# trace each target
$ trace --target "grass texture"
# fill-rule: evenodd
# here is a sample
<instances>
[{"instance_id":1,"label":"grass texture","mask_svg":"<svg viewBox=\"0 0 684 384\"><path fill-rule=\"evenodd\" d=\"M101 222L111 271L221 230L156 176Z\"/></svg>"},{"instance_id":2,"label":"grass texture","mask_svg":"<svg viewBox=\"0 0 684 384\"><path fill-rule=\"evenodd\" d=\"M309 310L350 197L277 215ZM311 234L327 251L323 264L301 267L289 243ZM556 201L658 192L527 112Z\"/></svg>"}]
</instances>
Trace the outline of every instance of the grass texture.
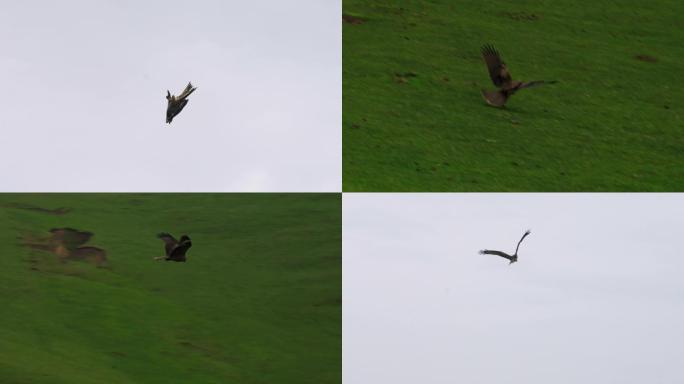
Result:
<instances>
[{"instance_id":1,"label":"grass texture","mask_svg":"<svg viewBox=\"0 0 684 384\"><path fill-rule=\"evenodd\" d=\"M61 384L120 383L341 383L341 196L335 194L0 194L0 233L2 244L0 275L0 295L3 299L0 321L0 376L3 383ZM64 261L52 253L22 246L23 239L29 233L45 235L52 227L70 227L95 233L87 245L106 250L107 264L99 267L85 261ZM186 232L193 240L186 264L152 260L163 253L163 244L155 235L166 230L177 237ZM65 207L60 213L45 210Z\"/></svg>"},{"instance_id":2,"label":"grass texture","mask_svg":"<svg viewBox=\"0 0 684 384\"><path fill-rule=\"evenodd\" d=\"M344 0L343 35L343 176L346 191L684 191L684 82L680 73L684 56L684 30L681 26L684 2L676 0L575 1L569 0L538 1L364 0ZM558 80L557 84L522 90L510 99L505 110L486 106L480 94L481 88L494 89L479 51L486 42L496 46L512 75L517 80Z\"/></svg>"}]
</instances>

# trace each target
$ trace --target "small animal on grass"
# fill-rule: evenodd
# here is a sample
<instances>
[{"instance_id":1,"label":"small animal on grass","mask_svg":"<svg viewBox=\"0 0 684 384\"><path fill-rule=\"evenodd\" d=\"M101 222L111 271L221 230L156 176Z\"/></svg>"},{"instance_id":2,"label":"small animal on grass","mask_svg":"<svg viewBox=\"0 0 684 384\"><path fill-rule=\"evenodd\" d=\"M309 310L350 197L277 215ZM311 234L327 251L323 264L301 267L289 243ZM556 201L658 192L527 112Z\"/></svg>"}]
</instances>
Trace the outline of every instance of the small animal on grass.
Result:
<instances>
[{"instance_id":1,"label":"small animal on grass","mask_svg":"<svg viewBox=\"0 0 684 384\"><path fill-rule=\"evenodd\" d=\"M509 260L509 265L518 261L518 250L520 245L526 236L527 236L532 232L529 230L527 230L519 241L514 254L510 255L504 252L495 250L487 250L487 249L479 251L479 254L497 255Z\"/></svg>"},{"instance_id":2,"label":"small animal on grass","mask_svg":"<svg viewBox=\"0 0 684 384\"><path fill-rule=\"evenodd\" d=\"M504 107L508 99L516 92L521 89L533 87L545 84L552 84L558 81L550 81L540 80L524 82L512 80L511 76L506 65L501 59L498 51L491 45L485 45L481 48L481 52L488 69L491 80L498 89L494 91L481 90L482 95L488 104L495 107Z\"/></svg>"},{"instance_id":3,"label":"small animal on grass","mask_svg":"<svg viewBox=\"0 0 684 384\"><path fill-rule=\"evenodd\" d=\"M189 82L185 89L179 96L171 95L168 89L166 98L168 101L166 117L166 121L169 125L172 122L173 118L181 112L188 102L188 96L198 88L191 86L193 85Z\"/></svg>"},{"instance_id":4,"label":"small animal on grass","mask_svg":"<svg viewBox=\"0 0 684 384\"><path fill-rule=\"evenodd\" d=\"M191 239L186 235L181 236L180 240L176 240L170 233L161 233L156 236L165 242L165 256L155 257L154 260L161 260L181 262L186 262L186 253L192 245Z\"/></svg>"}]
</instances>

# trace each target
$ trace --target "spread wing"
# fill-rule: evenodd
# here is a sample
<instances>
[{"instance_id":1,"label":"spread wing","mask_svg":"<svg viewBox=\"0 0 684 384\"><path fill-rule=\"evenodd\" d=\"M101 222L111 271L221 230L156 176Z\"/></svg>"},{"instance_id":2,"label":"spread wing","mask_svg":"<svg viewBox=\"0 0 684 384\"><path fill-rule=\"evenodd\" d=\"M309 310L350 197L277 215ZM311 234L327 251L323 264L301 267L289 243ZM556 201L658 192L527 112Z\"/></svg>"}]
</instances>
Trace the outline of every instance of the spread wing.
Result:
<instances>
[{"instance_id":1,"label":"spread wing","mask_svg":"<svg viewBox=\"0 0 684 384\"><path fill-rule=\"evenodd\" d=\"M558 82L556 81L551 81L539 80L537 81L531 81L522 83L519 88L521 89L524 88L529 88L534 87L545 84L553 84Z\"/></svg>"},{"instance_id":2,"label":"spread wing","mask_svg":"<svg viewBox=\"0 0 684 384\"><path fill-rule=\"evenodd\" d=\"M527 236L532 232L529 230L527 230L519 241L518 245L517 245L515 254L519 253L518 252L519 247L522 242L526 236Z\"/></svg>"},{"instance_id":3,"label":"spread wing","mask_svg":"<svg viewBox=\"0 0 684 384\"><path fill-rule=\"evenodd\" d=\"M502 61L498 52L492 45L485 45L480 49L488 69L490 77L496 86L506 88L511 86L511 76L504 62Z\"/></svg>"},{"instance_id":4,"label":"spread wing","mask_svg":"<svg viewBox=\"0 0 684 384\"><path fill-rule=\"evenodd\" d=\"M187 98L190 94L196 90L198 88L191 86L193 85L189 82L185 89L184 90L178 97L178 99L183 99Z\"/></svg>"},{"instance_id":5,"label":"spread wing","mask_svg":"<svg viewBox=\"0 0 684 384\"><path fill-rule=\"evenodd\" d=\"M170 259L178 261L185 261L186 259L185 255L188 249L192 246L192 242L188 239L178 244L174 247L169 255L168 254L169 258Z\"/></svg>"},{"instance_id":6,"label":"spread wing","mask_svg":"<svg viewBox=\"0 0 684 384\"><path fill-rule=\"evenodd\" d=\"M487 249L479 251L480 254L496 255L507 259L510 261L512 261L513 257L504 252L493 250L485 250Z\"/></svg>"},{"instance_id":7,"label":"spread wing","mask_svg":"<svg viewBox=\"0 0 684 384\"><path fill-rule=\"evenodd\" d=\"M165 244L165 251L167 256L170 256L171 253L178 244L178 241L171 235L167 233L160 233L156 236L166 243Z\"/></svg>"}]
</instances>

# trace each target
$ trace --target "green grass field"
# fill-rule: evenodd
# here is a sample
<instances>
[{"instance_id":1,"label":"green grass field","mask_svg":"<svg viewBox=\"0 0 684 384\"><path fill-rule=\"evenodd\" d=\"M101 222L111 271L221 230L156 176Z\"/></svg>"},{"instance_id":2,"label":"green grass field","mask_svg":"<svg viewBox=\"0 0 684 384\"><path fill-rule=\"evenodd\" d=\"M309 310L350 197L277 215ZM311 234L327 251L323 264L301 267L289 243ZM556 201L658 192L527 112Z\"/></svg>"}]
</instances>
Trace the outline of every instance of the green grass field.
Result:
<instances>
[{"instance_id":1,"label":"green grass field","mask_svg":"<svg viewBox=\"0 0 684 384\"><path fill-rule=\"evenodd\" d=\"M0 195L1 256L0 295L3 299L0 320L0 379L1 383L100 383L341 383L341 196L335 194L5 194ZM52 227L70 227L95 233L87 244L107 251L107 265L99 267L85 261L62 262L54 253L23 247L21 238L28 233L46 234ZM186 263L155 261L151 258L163 255L163 244L155 235L163 230L178 236L186 232L194 241ZM41 211L37 208L71 208L69 213L57 214Z\"/></svg>"},{"instance_id":2,"label":"green grass field","mask_svg":"<svg viewBox=\"0 0 684 384\"><path fill-rule=\"evenodd\" d=\"M343 174L345 191L684 191L684 84L681 73L684 50L684 29L681 25L684 3L678 0L626 1L554 1L344 0L343 11L348 20L343 23ZM519 91L503 110L487 106L479 93L481 88L494 89L479 51L484 43L494 43L516 80L558 80L557 84ZM636 55L655 57L656 62L637 60Z\"/></svg>"}]
</instances>

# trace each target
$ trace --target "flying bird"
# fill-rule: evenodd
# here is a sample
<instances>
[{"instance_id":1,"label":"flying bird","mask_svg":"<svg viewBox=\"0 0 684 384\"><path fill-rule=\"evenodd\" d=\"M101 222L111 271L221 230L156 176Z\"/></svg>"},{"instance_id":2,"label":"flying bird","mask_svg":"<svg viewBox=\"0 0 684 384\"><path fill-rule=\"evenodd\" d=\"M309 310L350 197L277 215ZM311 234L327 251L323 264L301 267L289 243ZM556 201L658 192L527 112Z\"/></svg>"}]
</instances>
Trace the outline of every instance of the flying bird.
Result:
<instances>
[{"instance_id":1,"label":"flying bird","mask_svg":"<svg viewBox=\"0 0 684 384\"><path fill-rule=\"evenodd\" d=\"M168 102L166 117L166 122L170 124L175 116L181 112L188 102L188 96L198 88L191 86L193 85L189 82L185 89L179 96L171 95L168 89L166 98Z\"/></svg>"},{"instance_id":2,"label":"flying bird","mask_svg":"<svg viewBox=\"0 0 684 384\"><path fill-rule=\"evenodd\" d=\"M487 250L487 249L479 251L479 254L484 254L495 255L500 256L509 260L509 265L517 261L518 257L518 250L520 245L526 236L527 236L532 232L529 230L527 230L522 237L518 243L514 254L510 255L506 253L501 251L491 250Z\"/></svg>"},{"instance_id":3,"label":"flying bird","mask_svg":"<svg viewBox=\"0 0 684 384\"><path fill-rule=\"evenodd\" d=\"M190 238L186 235L181 236L180 240L176 240L173 236L167 233L161 233L156 236L163 240L165 244L165 254L167 255L153 258L156 260L161 260L181 262L186 262L186 252L192 245Z\"/></svg>"},{"instance_id":4,"label":"flying bird","mask_svg":"<svg viewBox=\"0 0 684 384\"><path fill-rule=\"evenodd\" d=\"M516 92L521 89L528 88L544 84L552 84L558 81L547 81L541 80L524 82L518 81L513 81L506 65L501 59L497 50L491 45L485 45L481 48L481 52L488 69L490 77L495 86L499 88L498 90L490 91L482 89L481 92L485 100L489 105L497 107L503 107L509 98Z\"/></svg>"}]
</instances>

